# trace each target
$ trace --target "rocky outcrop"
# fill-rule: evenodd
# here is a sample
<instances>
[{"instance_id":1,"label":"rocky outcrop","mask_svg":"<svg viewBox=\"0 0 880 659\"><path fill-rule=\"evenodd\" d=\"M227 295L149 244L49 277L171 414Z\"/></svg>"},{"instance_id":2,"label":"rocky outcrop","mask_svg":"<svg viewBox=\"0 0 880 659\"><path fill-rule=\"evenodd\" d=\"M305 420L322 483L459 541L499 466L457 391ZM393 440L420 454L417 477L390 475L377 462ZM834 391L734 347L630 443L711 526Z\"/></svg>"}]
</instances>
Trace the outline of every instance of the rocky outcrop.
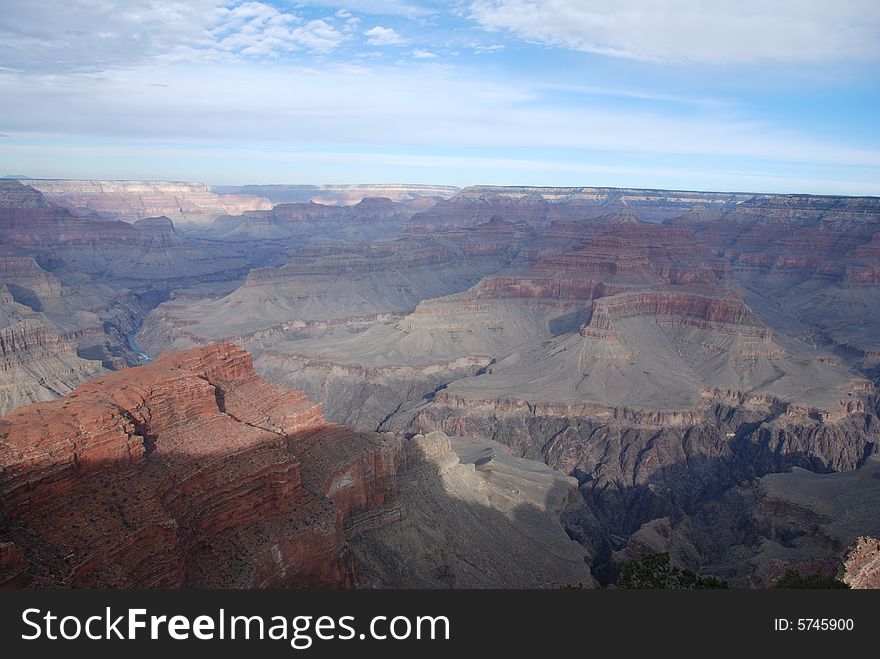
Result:
<instances>
[{"instance_id":1,"label":"rocky outcrop","mask_svg":"<svg viewBox=\"0 0 880 659\"><path fill-rule=\"evenodd\" d=\"M671 291L649 291L608 296L594 302L590 321L590 325L598 329L611 329L614 320L635 316L649 315L654 316L669 316L680 319L692 318L710 323L756 326L762 325L759 320L740 298L720 299L688 292Z\"/></svg>"},{"instance_id":2,"label":"rocky outcrop","mask_svg":"<svg viewBox=\"0 0 880 659\"><path fill-rule=\"evenodd\" d=\"M853 589L880 589L880 541L873 537L861 536L847 550L840 572L837 576Z\"/></svg>"},{"instance_id":3,"label":"rocky outcrop","mask_svg":"<svg viewBox=\"0 0 880 659\"><path fill-rule=\"evenodd\" d=\"M601 333L615 331L615 321L624 318L640 316L651 316L659 323L679 323L717 332L732 332L767 340L772 337L772 333L746 305L740 297L733 295L725 298L702 295L686 291L665 290L623 293L600 298L593 302L589 321L581 327L580 334L584 336L605 336Z\"/></svg>"},{"instance_id":4,"label":"rocky outcrop","mask_svg":"<svg viewBox=\"0 0 880 659\"><path fill-rule=\"evenodd\" d=\"M209 587L350 586L356 576L346 543L346 521L394 500L400 451L394 439L361 437L323 420L321 409L303 394L264 382L255 375L249 354L231 343L167 355L146 366L107 375L77 389L62 400L25 407L0 420L0 498L4 522L0 532L3 558L0 582L9 585L96 587Z\"/></svg>"}]
</instances>

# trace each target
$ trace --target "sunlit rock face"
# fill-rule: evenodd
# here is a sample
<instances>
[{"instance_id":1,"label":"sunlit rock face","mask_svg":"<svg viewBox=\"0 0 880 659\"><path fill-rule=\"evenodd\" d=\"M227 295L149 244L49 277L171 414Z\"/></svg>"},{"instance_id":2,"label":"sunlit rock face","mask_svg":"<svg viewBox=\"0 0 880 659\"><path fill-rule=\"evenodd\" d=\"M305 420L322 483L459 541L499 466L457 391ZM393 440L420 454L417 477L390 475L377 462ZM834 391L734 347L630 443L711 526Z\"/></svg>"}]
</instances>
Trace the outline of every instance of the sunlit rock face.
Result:
<instances>
[{"instance_id":1,"label":"sunlit rock face","mask_svg":"<svg viewBox=\"0 0 880 659\"><path fill-rule=\"evenodd\" d=\"M350 586L356 574L346 546L346 524L360 515L394 500L400 452L395 440L363 438L324 420L320 407L301 393L264 382L253 372L250 355L234 345L226 344L166 355L149 365L102 376L60 400L25 407L0 420L2 510L6 521L2 541L4 557L0 579L6 585L97 587L209 587Z\"/></svg>"}]
</instances>

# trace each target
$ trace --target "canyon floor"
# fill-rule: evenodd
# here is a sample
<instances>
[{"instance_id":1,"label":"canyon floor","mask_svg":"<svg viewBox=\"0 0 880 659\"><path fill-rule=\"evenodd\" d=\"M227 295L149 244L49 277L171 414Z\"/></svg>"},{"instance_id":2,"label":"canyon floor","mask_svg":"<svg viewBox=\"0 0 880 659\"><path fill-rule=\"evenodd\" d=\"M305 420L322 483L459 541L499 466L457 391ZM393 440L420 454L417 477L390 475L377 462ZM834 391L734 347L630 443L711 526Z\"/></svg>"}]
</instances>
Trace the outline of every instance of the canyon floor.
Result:
<instances>
[{"instance_id":1,"label":"canyon floor","mask_svg":"<svg viewBox=\"0 0 880 659\"><path fill-rule=\"evenodd\" d=\"M668 552L676 564L740 587L767 587L788 568L840 577L855 587L878 586L880 515L875 511L880 366L880 198L619 189L408 186L249 186L215 189L196 183L118 181L0 180L0 442L0 584L14 586L184 587L594 587L616 583L626 562L648 553Z\"/></svg>"}]
</instances>

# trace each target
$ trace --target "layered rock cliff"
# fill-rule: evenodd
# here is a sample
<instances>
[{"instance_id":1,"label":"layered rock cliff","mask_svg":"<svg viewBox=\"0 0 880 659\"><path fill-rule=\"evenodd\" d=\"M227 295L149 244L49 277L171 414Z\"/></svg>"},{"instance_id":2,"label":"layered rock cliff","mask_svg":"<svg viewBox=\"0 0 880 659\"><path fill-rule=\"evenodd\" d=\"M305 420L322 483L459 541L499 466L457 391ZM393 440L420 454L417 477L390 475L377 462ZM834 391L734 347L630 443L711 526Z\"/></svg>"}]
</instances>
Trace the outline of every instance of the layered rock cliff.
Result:
<instances>
[{"instance_id":1,"label":"layered rock cliff","mask_svg":"<svg viewBox=\"0 0 880 659\"><path fill-rule=\"evenodd\" d=\"M66 331L52 325L40 314L35 314L28 308L15 302L6 285L0 285L0 415L17 407L38 401L51 400L72 390L77 386L103 371L100 361L83 359L77 354L77 342L83 339L82 332L74 329Z\"/></svg>"},{"instance_id":2,"label":"layered rock cliff","mask_svg":"<svg viewBox=\"0 0 880 659\"><path fill-rule=\"evenodd\" d=\"M395 499L399 446L392 438L364 438L323 420L321 408L303 394L264 382L255 375L249 354L230 343L165 356L149 365L103 376L69 394L65 399L23 408L0 420L0 498L2 510L0 582L11 585L93 587L207 587L350 586L356 573L346 543L346 523Z\"/></svg>"},{"instance_id":3,"label":"layered rock cliff","mask_svg":"<svg viewBox=\"0 0 880 659\"><path fill-rule=\"evenodd\" d=\"M67 208L79 214L97 213L131 222L141 218L165 215L178 220L194 222L208 222L220 214L239 214L246 211L271 209L272 205L267 199L251 194L216 194L200 183L169 181L75 180L48 180L28 179L27 184L41 192L51 204Z\"/></svg>"}]
</instances>

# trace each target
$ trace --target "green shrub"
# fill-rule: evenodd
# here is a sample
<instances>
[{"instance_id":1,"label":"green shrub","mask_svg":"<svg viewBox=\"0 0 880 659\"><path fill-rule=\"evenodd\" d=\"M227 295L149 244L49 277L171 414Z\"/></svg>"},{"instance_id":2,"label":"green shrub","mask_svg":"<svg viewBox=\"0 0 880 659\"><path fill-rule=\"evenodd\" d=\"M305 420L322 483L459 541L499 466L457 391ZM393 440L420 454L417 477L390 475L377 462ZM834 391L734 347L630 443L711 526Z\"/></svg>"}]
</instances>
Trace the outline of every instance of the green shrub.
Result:
<instances>
[{"instance_id":1,"label":"green shrub","mask_svg":"<svg viewBox=\"0 0 880 659\"><path fill-rule=\"evenodd\" d=\"M700 577L689 570L677 567L672 564L668 552L659 553L646 555L627 563L618 582L618 586L625 589L726 589L730 587L726 582L713 577Z\"/></svg>"},{"instance_id":2,"label":"green shrub","mask_svg":"<svg viewBox=\"0 0 880 659\"><path fill-rule=\"evenodd\" d=\"M824 576L818 573L811 575L805 577L793 569L788 569L775 583L773 587L781 589L848 589L851 587L844 582L832 577Z\"/></svg>"}]
</instances>

